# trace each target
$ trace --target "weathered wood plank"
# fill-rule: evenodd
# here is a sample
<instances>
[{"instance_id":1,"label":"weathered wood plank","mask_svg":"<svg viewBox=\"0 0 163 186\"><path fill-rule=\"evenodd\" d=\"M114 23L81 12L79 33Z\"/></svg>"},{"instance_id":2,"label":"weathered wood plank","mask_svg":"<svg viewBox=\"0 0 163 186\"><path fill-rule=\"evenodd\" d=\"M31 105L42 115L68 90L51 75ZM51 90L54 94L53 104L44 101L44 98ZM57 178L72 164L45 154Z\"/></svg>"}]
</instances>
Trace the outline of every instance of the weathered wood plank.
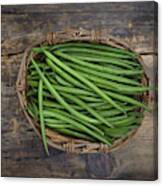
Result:
<instances>
[{"instance_id":1,"label":"weathered wood plank","mask_svg":"<svg viewBox=\"0 0 163 186\"><path fill-rule=\"evenodd\" d=\"M74 28L78 28L80 27L88 29L99 29L103 31L105 35L111 35L122 38L127 42L132 44L134 48L145 48L146 51L153 51L153 43L154 14L150 12L154 12L154 3L150 3L145 3L112 3L106 4L101 3L97 5L95 4L77 4L57 5L37 5L37 9L33 10L30 5L23 6L23 4L20 9L19 6L2 6L2 54L9 53L14 53L18 51L22 51L30 44L38 40L42 37L48 32L60 30L73 27ZM146 47L140 46L142 45Z\"/></svg>"},{"instance_id":2,"label":"weathered wood plank","mask_svg":"<svg viewBox=\"0 0 163 186\"><path fill-rule=\"evenodd\" d=\"M15 84L24 49L29 45L43 37L48 31L55 31L68 28L77 28L82 27L88 29L100 29L104 36L112 35L117 37L128 43L134 49L139 52L157 52L157 38L154 37L154 30L157 26L157 10L154 14L157 5L153 2L136 2L134 3L110 3L88 4L70 4L42 5L2 6L2 71L2 127L2 176L40 177L86 178L113 179L139 179L152 180L157 177L157 165L156 167L157 154L156 135L156 121L157 117L151 113L146 115L143 125L135 137L122 147L115 151L109 154L88 154L82 155L68 154L55 149L50 148L50 156L48 157L45 155L41 141L29 125L26 120L20 108L15 89ZM157 62L153 55L143 55L144 63L144 67L152 85L156 82L156 76ZM155 94L151 94L151 104L153 104Z\"/></svg>"}]
</instances>

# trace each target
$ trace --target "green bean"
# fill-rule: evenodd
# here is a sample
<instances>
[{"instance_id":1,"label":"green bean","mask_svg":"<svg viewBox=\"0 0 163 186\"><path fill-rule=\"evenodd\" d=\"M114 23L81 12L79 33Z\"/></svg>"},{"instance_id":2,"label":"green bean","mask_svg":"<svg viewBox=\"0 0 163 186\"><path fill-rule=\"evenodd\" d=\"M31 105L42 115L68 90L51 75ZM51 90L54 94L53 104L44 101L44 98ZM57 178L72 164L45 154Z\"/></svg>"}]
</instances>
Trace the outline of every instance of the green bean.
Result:
<instances>
[{"instance_id":1,"label":"green bean","mask_svg":"<svg viewBox=\"0 0 163 186\"><path fill-rule=\"evenodd\" d=\"M89 129L83 125L78 122L74 121L74 120L62 115L59 113L57 113L57 109L55 113L50 111L44 111L44 114L47 116L54 117L58 119L62 119L60 120L71 123L71 125L72 125L76 128L82 129L80 130L83 131L88 134L97 139L103 142L104 143L108 144L109 146L111 145L104 137Z\"/></svg>"},{"instance_id":2,"label":"green bean","mask_svg":"<svg viewBox=\"0 0 163 186\"><path fill-rule=\"evenodd\" d=\"M102 92L99 88L89 81L82 76L77 73L75 73L77 72L73 70L67 66L54 56L50 53L46 51L44 51L45 55L51 59L52 60L49 60L47 61L50 67L53 69L55 65L54 65L52 61L53 61L62 68L67 71L74 76L84 83L92 89L98 94L105 100L109 102L111 104L116 108L122 111L123 112L124 112L122 108L118 105L111 99L109 98L111 97L106 96L106 94Z\"/></svg>"},{"instance_id":3,"label":"green bean","mask_svg":"<svg viewBox=\"0 0 163 186\"><path fill-rule=\"evenodd\" d=\"M102 117L93 109L88 105L80 99L79 99L76 97L72 96L68 94L63 94L63 96L73 101L83 108L87 110L91 115L92 113L92 117L93 116L103 123L110 127L114 127Z\"/></svg>"},{"instance_id":4,"label":"green bean","mask_svg":"<svg viewBox=\"0 0 163 186\"><path fill-rule=\"evenodd\" d=\"M60 48L59 50L63 52L68 52L66 51L71 52L81 52L93 54L97 54L97 55L110 57L119 58L126 59L131 58L130 56L117 53L103 51L93 50L95 49L83 48L78 48L72 47L70 48L66 47L68 48L64 47L66 48Z\"/></svg>"},{"instance_id":5,"label":"green bean","mask_svg":"<svg viewBox=\"0 0 163 186\"><path fill-rule=\"evenodd\" d=\"M77 120L82 124L87 127L91 130L95 132L97 132L95 133L101 136L104 136L104 132L99 128L95 126L97 125L93 125L90 123L88 123L78 118L75 119ZM97 122L95 123L98 123L98 120L96 120Z\"/></svg>"},{"instance_id":6,"label":"green bean","mask_svg":"<svg viewBox=\"0 0 163 186\"><path fill-rule=\"evenodd\" d=\"M70 127L66 124L56 124L50 123L52 124L46 123L45 124L46 126L50 128L59 129L63 129L68 128Z\"/></svg>"},{"instance_id":7,"label":"green bean","mask_svg":"<svg viewBox=\"0 0 163 186\"><path fill-rule=\"evenodd\" d=\"M74 57L87 63L94 64L102 66L111 67L109 68L124 70L131 70L135 69L135 66L134 66L124 63L117 61L119 59L114 60L116 59L110 60L110 58L106 58L101 56L96 55L98 56L93 55L95 56L88 55L83 53L83 56L82 53L76 53L68 52L64 52L64 54L66 54L70 56ZM94 58L99 59L93 61ZM65 59L64 62L67 62ZM92 60L87 60L90 59ZM61 59L63 59L62 57Z\"/></svg>"},{"instance_id":8,"label":"green bean","mask_svg":"<svg viewBox=\"0 0 163 186\"><path fill-rule=\"evenodd\" d=\"M144 71L141 65L138 61L137 54L130 51L112 47L106 45L94 43L80 42L77 41L54 45L54 46L37 47L32 50L31 56L34 54L34 55L38 61L36 61L31 57L31 61L28 65L28 69L26 78L28 91L26 93L28 103L26 108L28 113L32 118L40 123L40 128L43 142L46 153L48 154L48 146L46 136L46 128L67 136L87 140L94 142L100 142L111 146L116 139L120 138L125 139L130 132L139 127L143 117L144 110L150 110L146 104L139 98L143 93L152 89L149 85L149 87L142 85L141 80ZM144 109L140 111L141 107Z\"/></svg>"},{"instance_id":9,"label":"green bean","mask_svg":"<svg viewBox=\"0 0 163 186\"><path fill-rule=\"evenodd\" d=\"M59 124L57 125L62 124L66 124L66 123L60 120L52 118L49 118L45 117L44 122L45 120L45 124ZM46 106L45 109L47 109Z\"/></svg>"},{"instance_id":10,"label":"green bean","mask_svg":"<svg viewBox=\"0 0 163 186\"><path fill-rule=\"evenodd\" d=\"M93 96L95 95L91 92L77 88L73 87L69 87L57 85L56 85L52 87L55 87L56 90L61 91L68 93L69 93L80 95Z\"/></svg>"},{"instance_id":11,"label":"green bean","mask_svg":"<svg viewBox=\"0 0 163 186\"><path fill-rule=\"evenodd\" d=\"M139 126L126 127L116 128L107 128L103 126L104 131L108 134L106 135L108 135L112 137L119 138L124 136L125 134L126 136L126 132L127 133L133 129Z\"/></svg>"},{"instance_id":12,"label":"green bean","mask_svg":"<svg viewBox=\"0 0 163 186\"><path fill-rule=\"evenodd\" d=\"M111 47L107 45L94 43L88 43L81 42L77 43L69 43L59 44L52 47L51 50L52 50L65 47L81 47L90 48L102 50L106 51L111 52L119 53L131 56L132 57L136 57L137 55L133 52L126 50L118 48Z\"/></svg>"},{"instance_id":13,"label":"green bean","mask_svg":"<svg viewBox=\"0 0 163 186\"><path fill-rule=\"evenodd\" d=\"M145 104L138 101L130 97L123 95L118 94L114 92L115 93L108 91L106 91L107 94L113 98L118 99L116 100L124 101L128 103L130 103L139 107L141 107L148 111L150 111L150 107L149 109Z\"/></svg>"},{"instance_id":14,"label":"green bean","mask_svg":"<svg viewBox=\"0 0 163 186\"><path fill-rule=\"evenodd\" d=\"M52 118L46 117L45 120L45 124L53 126L51 125L63 125L67 127L65 128L73 128L71 129L75 128L68 123L69 122L64 122L64 121ZM92 127L91 125L91 129L96 131L98 133L102 135L103 135L103 132L96 127L94 126ZM57 110L58 113L59 111L59 113L64 115L65 116L70 117L70 118L75 120L75 117L74 119L71 115L71 117L67 114L63 113L65 112L60 112L60 110ZM45 109L45 110L50 111L55 113L56 111L52 109L46 108ZM80 130L78 129L74 129L77 130L80 132ZM89 129L90 125L89 127L87 123L86 125L87 125ZM79 121L80 123L80 120Z\"/></svg>"},{"instance_id":15,"label":"green bean","mask_svg":"<svg viewBox=\"0 0 163 186\"><path fill-rule=\"evenodd\" d=\"M39 116L41 128L41 132L44 146L45 150L48 156L49 154L47 142L45 128L44 118L43 111L43 81L41 80L39 81L38 94L39 112Z\"/></svg>"},{"instance_id":16,"label":"green bean","mask_svg":"<svg viewBox=\"0 0 163 186\"><path fill-rule=\"evenodd\" d=\"M141 67L140 63L133 61L125 59L120 59L103 56L100 56L95 54L91 55L93 54L88 54L80 52L65 52L68 54L75 57L85 61L92 62L100 64L102 63L104 66L105 62L107 64L113 64L117 66L120 66L125 67L130 69L135 68L139 68Z\"/></svg>"},{"instance_id":17,"label":"green bean","mask_svg":"<svg viewBox=\"0 0 163 186\"><path fill-rule=\"evenodd\" d=\"M118 60L120 59L110 58L105 57L93 55L92 56L84 53L83 54L81 53L77 53L67 52L65 53L76 58L84 61L87 62L94 64L94 63L100 65L114 65L114 67L120 67L124 69L124 68L130 70L131 70L135 67L129 64L127 64L123 62L123 63Z\"/></svg>"},{"instance_id":18,"label":"green bean","mask_svg":"<svg viewBox=\"0 0 163 186\"><path fill-rule=\"evenodd\" d=\"M56 131L60 132L58 133L64 133L62 134L68 135L74 137L80 138L85 140L94 141L96 141L94 139L89 136L85 135L87 134L80 133L76 131L72 130L65 128L67 129L58 129L58 127Z\"/></svg>"},{"instance_id":19,"label":"green bean","mask_svg":"<svg viewBox=\"0 0 163 186\"><path fill-rule=\"evenodd\" d=\"M85 67L90 68L104 72L107 72L113 74L120 74L118 75L122 74L125 75L123 74L128 75L135 75L142 74L143 72L143 70L120 70L107 67L105 67L95 64L93 64L86 62L74 57L67 54L63 53L60 51L55 51L54 54L65 59L73 62L80 65Z\"/></svg>"},{"instance_id":20,"label":"green bean","mask_svg":"<svg viewBox=\"0 0 163 186\"><path fill-rule=\"evenodd\" d=\"M90 102L94 102L103 103L103 100L99 98L87 96L85 95L79 95L79 96L82 100Z\"/></svg>"},{"instance_id":21,"label":"green bean","mask_svg":"<svg viewBox=\"0 0 163 186\"><path fill-rule=\"evenodd\" d=\"M137 122L138 121L136 117L133 115L132 116L128 116L127 118L122 119L118 121L112 121L113 125L118 127L121 126L127 126Z\"/></svg>"},{"instance_id":22,"label":"green bean","mask_svg":"<svg viewBox=\"0 0 163 186\"><path fill-rule=\"evenodd\" d=\"M58 91L62 91L68 93L83 95L90 96L94 96L94 94L92 92L85 90L73 87L62 86L58 85L54 84L56 85L52 84L52 87L56 89ZM33 80L29 80L31 81L28 81L28 85L33 86L31 87L36 87L38 86L38 82ZM45 89L49 89L48 88L44 86Z\"/></svg>"},{"instance_id":23,"label":"green bean","mask_svg":"<svg viewBox=\"0 0 163 186\"><path fill-rule=\"evenodd\" d=\"M45 100L44 99L43 105L45 106L52 107L60 109L64 109L65 108L61 105L57 103Z\"/></svg>"},{"instance_id":24,"label":"green bean","mask_svg":"<svg viewBox=\"0 0 163 186\"><path fill-rule=\"evenodd\" d=\"M58 74L59 75L64 78L64 79L68 81L74 85L78 87L84 88L82 87L85 87L81 84L82 83L71 76L63 70L55 65L53 65L53 69L54 73L56 71ZM48 61L50 60L48 59L46 59L47 63L50 63Z\"/></svg>"},{"instance_id":25,"label":"green bean","mask_svg":"<svg viewBox=\"0 0 163 186\"><path fill-rule=\"evenodd\" d=\"M117 70L123 70L121 71L126 70L130 70L128 71L133 70L137 70L133 68L131 69L129 69L125 67L126 68L118 66L111 64L103 64L103 67ZM90 62L85 61L85 62L90 63ZM99 65L101 66L101 64L96 64ZM94 62L93 64L95 64Z\"/></svg>"},{"instance_id":26,"label":"green bean","mask_svg":"<svg viewBox=\"0 0 163 186\"><path fill-rule=\"evenodd\" d=\"M94 81L94 82L103 84L109 87L107 88L110 90L111 90L115 91L117 87L115 87L113 82L110 82L104 79L94 76L80 72L78 72L80 75L88 79L89 80Z\"/></svg>"},{"instance_id":27,"label":"green bean","mask_svg":"<svg viewBox=\"0 0 163 186\"><path fill-rule=\"evenodd\" d=\"M122 115L118 116L114 116L106 119L111 122L120 121L123 119L126 119L126 116L125 115ZM127 114L128 116L128 113Z\"/></svg>"},{"instance_id":28,"label":"green bean","mask_svg":"<svg viewBox=\"0 0 163 186\"><path fill-rule=\"evenodd\" d=\"M46 101L46 99L43 103L44 107L45 106L54 108L63 109L65 108L61 105L50 101ZM82 108L76 105L72 105L71 103L71 106L77 110L82 110Z\"/></svg>"},{"instance_id":29,"label":"green bean","mask_svg":"<svg viewBox=\"0 0 163 186\"><path fill-rule=\"evenodd\" d=\"M96 122L94 122L94 124L87 123L82 120L81 119L72 117L72 119L74 119L75 121L75 119L81 123L82 124L86 126L98 134L102 136L104 136L104 132L100 129L99 125L103 125L104 123L100 121L96 120ZM105 125L108 127L106 124ZM110 129L110 126L109 127Z\"/></svg>"},{"instance_id":30,"label":"green bean","mask_svg":"<svg viewBox=\"0 0 163 186\"><path fill-rule=\"evenodd\" d=\"M56 79L59 84L70 87L73 86L68 82L66 81L58 75L56 75Z\"/></svg>"},{"instance_id":31,"label":"green bean","mask_svg":"<svg viewBox=\"0 0 163 186\"><path fill-rule=\"evenodd\" d=\"M75 116L81 118L79 119L83 119L83 120L91 123L94 122L94 119L91 118L87 116L82 114L71 107L59 94L56 90L51 84L40 70L38 66L37 67L37 63L33 60L35 59L32 59L32 62L36 69L40 77L43 81L45 85L46 85L48 89L54 97L55 98L56 98L61 105L63 105L64 108L69 112Z\"/></svg>"},{"instance_id":32,"label":"green bean","mask_svg":"<svg viewBox=\"0 0 163 186\"><path fill-rule=\"evenodd\" d=\"M124 68L126 67L123 68L118 66L112 65L114 64L110 65L112 64L105 64L107 63L103 64L104 67L115 68L115 69L126 70L132 70L130 71L139 70L143 70L142 66L138 65L140 66L133 66L133 67L129 69L130 68Z\"/></svg>"},{"instance_id":33,"label":"green bean","mask_svg":"<svg viewBox=\"0 0 163 186\"><path fill-rule=\"evenodd\" d=\"M111 87L107 85L103 83L104 84L100 83L97 83L96 81L96 86L97 86L105 91L111 91L117 93L118 95L120 91L122 93L120 94L125 94L126 96L130 95L134 96L135 95L142 94L142 92L134 92L130 91L132 92L123 91L125 90L121 91L115 88L109 88Z\"/></svg>"},{"instance_id":34,"label":"green bean","mask_svg":"<svg viewBox=\"0 0 163 186\"><path fill-rule=\"evenodd\" d=\"M110 109L112 110L100 111L99 110L100 115L103 115L101 116L110 118L112 115L112 117L118 115L122 113L118 110L116 109ZM129 111L133 110L137 108L136 106L126 106L122 108L127 112L128 111Z\"/></svg>"},{"instance_id":35,"label":"green bean","mask_svg":"<svg viewBox=\"0 0 163 186\"><path fill-rule=\"evenodd\" d=\"M48 74L45 74L47 78L49 81L50 82L51 82L53 86L55 84L56 86L57 82L55 77L55 79Z\"/></svg>"},{"instance_id":36,"label":"green bean","mask_svg":"<svg viewBox=\"0 0 163 186\"><path fill-rule=\"evenodd\" d=\"M43 104L44 106L56 108L61 109L66 109L61 105L60 105L57 103L56 103L53 101L44 100ZM101 103L101 100L98 101L100 101L99 104L97 99L97 103L89 103L87 104L91 107L95 107L106 104L107 103ZM44 90L43 93L44 97L51 98L52 98L54 97L49 94L49 93ZM71 106L75 109L80 111L84 109L76 105L71 104ZM37 92L37 90L35 89L31 90L27 93L29 93L32 95L35 95ZM91 100L93 101L94 99L96 102L96 98L93 98L93 96ZM109 106L106 108L110 108ZM83 96L80 97L83 98ZM88 98L86 97L85 97L86 99ZM90 98L91 98L91 97L87 97Z\"/></svg>"},{"instance_id":37,"label":"green bean","mask_svg":"<svg viewBox=\"0 0 163 186\"><path fill-rule=\"evenodd\" d=\"M80 59L84 61L91 62L102 65L107 64L111 64L121 67L132 70L135 66L134 66L129 62L126 60L117 59L113 58L109 58L100 56L87 55L83 53L83 55L80 53L74 53L70 52L72 53L66 53L76 58Z\"/></svg>"},{"instance_id":38,"label":"green bean","mask_svg":"<svg viewBox=\"0 0 163 186\"><path fill-rule=\"evenodd\" d=\"M89 68L87 68L73 64L69 64L69 66L74 67L76 69L86 73L101 77L111 80L128 84L135 85L139 85L141 84L135 81L134 80L119 76L110 74L109 73L105 73L93 70Z\"/></svg>"},{"instance_id":39,"label":"green bean","mask_svg":"<svg viewBox=\"0 0 163 186\"><path fill-rule=\"evenodd\" d=\"M96 102L94 103L87 103L89 106L94 108L94 106L97 110L98 106L100 108L105 105L106 106L107 105L109 105L103 102L101 103ZM109 106L112 107L112 105Z\"/></svg>"},{"instance_id":40,"label":"green bean","mask_svg":"<svg viewBox=\"0 0 163 186\"><path fill-rule=\"evenodd\" d=\"M96 76L91 75L90 77L90 75L85 73L79 72L79 74L80 74L88 79L98 83L105 84L103 85L109 86L107 87L111 89L109 90L114 90L116 89L120 91L129 93L138 92L145 92L150 90L152 88L150 87L136 87L125 85L118 83L117 83L110 81L104 79Z\"/></svg>"},{"instance_id":41,"label":"green bean","mask_svg":"<svg viewBox=\"0 0 163 186\"><path fill-rule=\"evenodd\" d=\"M107 110L111 108L113 108L113 106L105 103L99 107L95 108L98 110ZM116 102L120 105L125 105L121 103L119 102L120 103Z\"/></svg>"},{"instance_id":42,"label":"green bean","mask_svg":"<svg viewBox=\"0 0 163 186\"><path fill-rule=\"evenodd\" d=\"M42 53L43 51L43 49L49 49L49 46L45 46L43 47L39 48L41 47L34 47L33 46L32 51L38 53Z\"/></svg>"},{"instance_id":43,"label":"green bean","mask_svg":"<svg viewBox=\"0 0 163 186\"><path fill-rule=\"evenodd\" d=\"M99 134L102 135L104 135L104 133L98 128L94 125L92 125L89 123L85 122L82 120L78 118L71 116L67 113L62 110L50 109L46 109L49 111L51 111L55 113L57 112L58 113L69 118L76 120L83 124L87 127L93 130ZM97 119L96 122L93 123L98 123L98 121Z\"/></svg>"}]
</instances>

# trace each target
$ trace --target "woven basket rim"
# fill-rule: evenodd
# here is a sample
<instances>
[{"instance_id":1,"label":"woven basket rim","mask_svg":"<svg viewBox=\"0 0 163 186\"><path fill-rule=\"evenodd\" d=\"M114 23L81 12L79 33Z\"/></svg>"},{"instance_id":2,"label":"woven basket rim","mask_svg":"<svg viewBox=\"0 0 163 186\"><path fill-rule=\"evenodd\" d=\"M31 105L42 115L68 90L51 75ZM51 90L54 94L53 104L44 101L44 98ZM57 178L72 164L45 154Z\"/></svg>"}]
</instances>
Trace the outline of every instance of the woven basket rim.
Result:
<instances>
[{"instance_id":1,"label":"woven basket rim","mask_svg":"<svg viewBox=\"0 0 163 186\"><path fill-rule=\"evenodd\" d=\"M107 38L101 36L103 35L98 31L90 31L83 29L67 29L69 30L52 33L48 33L46 37L39 41L34 43L25 50L20 67L16 83L16 89L20 104L21 107L29 123L40 138L41 138L40 130L36 121L33 120L29 115L26 110L27 101L26 98L26 77L27 67L29 63L29 55L32 47L40 45L50 45L58 43L61 43L69 41L85 41L92 42L101 43L115 47L119 48L123 48L127 50L132 51L125 43L109 35ZM46 132L48 145L54 148L71 153L95 153L100 152L107 153L115 150L126 144L130 139L134 137L141 126L143 122L143 120L139 127L131 131L129 135L125 138L116 140L110 148L107 144L100 143L96 143L80 139L78 139L62 135L49 129L46 129ZM143 63L142 57L138 54L138 59L139 63ZM148 79L145 73L144 76L145 84L148 84ZM147 97L147 103L148 101L148 95Z\"/></svg>"}]
</instances>

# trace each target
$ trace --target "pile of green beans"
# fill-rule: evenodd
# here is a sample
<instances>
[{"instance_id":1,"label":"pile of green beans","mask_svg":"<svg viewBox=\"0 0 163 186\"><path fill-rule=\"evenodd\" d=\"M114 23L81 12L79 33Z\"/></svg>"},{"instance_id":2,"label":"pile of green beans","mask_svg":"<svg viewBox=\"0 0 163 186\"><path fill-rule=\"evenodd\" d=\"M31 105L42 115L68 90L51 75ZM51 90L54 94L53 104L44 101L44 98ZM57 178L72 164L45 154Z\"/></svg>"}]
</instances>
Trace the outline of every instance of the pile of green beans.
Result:
<instances>
[{"instance_id":1,"label":"pile of green beans","mask_svg":"<svg viewBox=\"0 0 163 186\"><path fill-rule=\"evenodd\" d=\"M26 94L28 103L27 110L31 117L40 124L40 129L46 153L49 154L46 133L46 128L48 128L64 135L80 139L88 140L94 142L100 142L112 146L115 140L122 138L126 138L129 133L140 125L144 111L151 111L141 98L143 94L151 89L150 87L142 85L141 81L144 71L137 58L138 58L137 54L131 51L115 48L107 45L95 43L81 42L70 42L43 47L36 47L32 49L31 56L31 61L28 66L27 77L27 92Z\"/></svg>"}]
</instances>

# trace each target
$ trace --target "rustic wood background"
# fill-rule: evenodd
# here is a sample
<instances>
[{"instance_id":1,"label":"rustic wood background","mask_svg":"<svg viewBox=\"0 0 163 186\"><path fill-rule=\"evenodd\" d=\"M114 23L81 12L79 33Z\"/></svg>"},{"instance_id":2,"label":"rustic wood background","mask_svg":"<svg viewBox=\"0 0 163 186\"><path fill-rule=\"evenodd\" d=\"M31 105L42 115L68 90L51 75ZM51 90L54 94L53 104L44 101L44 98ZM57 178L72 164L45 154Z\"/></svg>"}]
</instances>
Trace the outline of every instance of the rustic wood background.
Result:
<instances>
[{"instance_id":1,"label":"rustic wood background","mask_svg":"<svg viewBox=\"0 0 163 186\"><path fill-rule=\"evenodd\" d=\"M50 149L50 157L46 156L43 149L42 143L27 122L20 108L15 89L15 84L19 68L24 51L29 45L39 40L48 32L61 30L69 28L81 28L100 30L104 36L111 35L116 37L126 42L131 47L141 54L144 60L144 67L152 85L157 81L157 4L153 1L149 2L115 3L74 4L62 4L40 5L2 5L2 64L1 68L2 78L1 86L2 90L2 125L1 129L2 135L2 176L30 177L49 177L72 178L110 179L128 179L153 180L157 178L157 104L157 100L154 92L151 92L150 103L153 108L153 112L146 114L143 124L136 136L125 145L112 153L106 154L84 154L82 155L68 154L55 149Z\"/></svg>"}]
</instances>

